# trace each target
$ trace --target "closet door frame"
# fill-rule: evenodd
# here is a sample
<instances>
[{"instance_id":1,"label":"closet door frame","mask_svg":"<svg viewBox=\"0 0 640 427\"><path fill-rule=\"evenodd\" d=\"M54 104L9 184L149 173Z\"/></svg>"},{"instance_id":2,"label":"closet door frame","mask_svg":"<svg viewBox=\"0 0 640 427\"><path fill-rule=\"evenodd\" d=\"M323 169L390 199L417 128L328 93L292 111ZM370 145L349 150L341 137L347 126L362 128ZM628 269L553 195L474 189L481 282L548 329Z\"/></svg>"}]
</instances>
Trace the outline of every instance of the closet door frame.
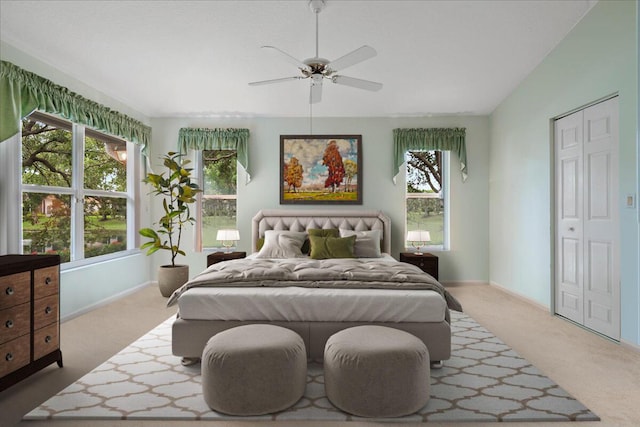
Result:
<instances>
[{"instance_id":1,"label":"closet door frame","mask_svg":"<svg viewBox=\"0 0 640 427\"><path fill-rule=\"evenodd\" d=\"M559 315L591 330L615 340L620 340L620 226L619 185L619 116L617 94L613 94L554 118L550 122L551 148L551 178L550 182L551 206L551 240L553 244L551 250L551 313ZM575 216L564 204L573 200L561 194L562 185L574 185L582 186L576 191L575 208L580 210ZM579 153L565 149L572 145L565 143L563 157L559 153L564 135L571 137L575 132L580 141ZM575 265L576 272L565 266L562 257L568 254L578 257L577 263L569 263L569 267ZM563 308L562 304L566 295L568 300L580 305L579 310ZM569 131L560 135L563 130L557 124L560 119ZM565 175L573 170L578 174L574 179ZM576 123L583 120L581 131L571 132L580 126ZM589 178L594 171L597 175L597 181ZM573 271L569 280L565 282L565 276ZM603 226L605 233L596 231ZM604 180L609 187L601 185ZM580 295L571 295L579 290ZM604 146L601 151L597 144ZM611 141L607 147L607 140Z\"/></svg>"}]
</instances>

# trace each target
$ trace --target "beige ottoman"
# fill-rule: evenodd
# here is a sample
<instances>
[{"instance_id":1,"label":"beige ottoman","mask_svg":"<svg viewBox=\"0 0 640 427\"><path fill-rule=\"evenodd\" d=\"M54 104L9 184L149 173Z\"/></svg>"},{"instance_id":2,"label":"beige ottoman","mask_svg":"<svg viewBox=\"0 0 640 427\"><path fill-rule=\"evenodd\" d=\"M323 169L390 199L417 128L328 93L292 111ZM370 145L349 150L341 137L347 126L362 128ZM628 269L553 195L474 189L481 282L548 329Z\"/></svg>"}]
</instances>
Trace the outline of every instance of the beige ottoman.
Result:
<instances>
[{"instance_id":1,"label":"beige ottoman","mask_svg":"<svg viewBox=\"0 0 640 427\"><path fill-rule=\"evenodd\" d=\"M343 330L331 336L326 343L324 355L324 376L326 393L330 401L341 410L361 417L396 417L414 413L426 405L430 396L430 362L427 347L420 339L404 331L382 326L358 326Z\"/></svg>"},{"instance_id":2,"label":"beige ottoman","mask_svg":"<svg viewBox=\"0 0 640 427\"><path fill-rule=\"evenodd\" d=\"M202 354L202 383L204 399L211 409L222 413L234 415L258 415L276 412L286 409L294 404L302 397L305 390L307 366L305 345L301 337L291 330L278 326L257 324L240 326L218 333L209 340Z\"/></svg>"}]
</instances>

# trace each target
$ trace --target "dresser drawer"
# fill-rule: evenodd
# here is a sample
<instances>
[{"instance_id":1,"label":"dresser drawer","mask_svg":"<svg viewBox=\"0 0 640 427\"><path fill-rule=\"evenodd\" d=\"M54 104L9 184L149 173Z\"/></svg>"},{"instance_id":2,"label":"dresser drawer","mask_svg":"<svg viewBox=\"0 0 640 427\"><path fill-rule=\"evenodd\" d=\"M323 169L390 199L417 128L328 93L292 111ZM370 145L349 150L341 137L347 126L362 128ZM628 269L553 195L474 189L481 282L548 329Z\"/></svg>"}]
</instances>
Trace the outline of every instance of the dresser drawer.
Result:
<instances>
[{"instance_id":1,"label":"dresser drawer","mask_svg":"<svg viewBox=\"0 0 640 427\"><path fill-rule=\"evenodd\" d=\"M34 299L43 298L41 297L59 293L59 266L53 266L34 270Z\"/></svg>"},{"instance_id":2,"label":"dresser drawer","mask_svg":"<svg viewBox=\"0 0 640 427\"><path fill-rule=\"evenodd\" d=\"M34 301L34 330L41 328L58 321L58 294L39 299Z\"/></svg>"},{"instance_id":3,"label":"dresser drawer","mask_svg":"<svg viewBox=\"0 0 640 427\"><path fill-rule=\"evenodd\" d=\"M7 342L30 332L30 303L25 303L23 304L6 309L0 311L0 344Z\"/></svg>"},{"instance_id":4,"label":"dresser drawer","mask_svg":"<svg viewBox=\"0 0 640 427\"><path fill-rule=\"evenodd\" d=\"M30 296L31 272L23 272L0 277L0 310L6 308L30 301Z\"/></svg>"},{"instance_id":5,"label":"dresser drawer","mask_svg":"<svg viewBox=\"0 0 640 427\"><path fill-rule=\"evenodd\" d=\"M59 327L58 322L44 328L34 331L34 361L58 349L59 347Z\"/></svg>"},{"instance_id":6,"label":"dresser drawer","mask_svg":"<svg viewBox=\"0 0 640 427\"><path fill-rule=\"evenodd\" d=\"M30 360L30 335L26 335L21 337L0 345L0 377L4 376L20 368L29 364Z\"/></svg>"}]
</instances>

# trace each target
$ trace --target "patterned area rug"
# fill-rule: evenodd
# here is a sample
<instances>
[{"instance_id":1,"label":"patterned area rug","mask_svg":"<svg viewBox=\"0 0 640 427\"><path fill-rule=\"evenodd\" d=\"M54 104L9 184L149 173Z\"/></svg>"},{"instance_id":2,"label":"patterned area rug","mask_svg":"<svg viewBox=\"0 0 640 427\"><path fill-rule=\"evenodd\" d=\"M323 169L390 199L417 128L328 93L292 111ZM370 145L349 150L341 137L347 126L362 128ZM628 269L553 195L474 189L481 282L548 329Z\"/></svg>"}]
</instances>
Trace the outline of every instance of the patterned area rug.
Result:
<instances>
[{"instance_id":1,"label":"patterned area rug","mask_svg":"<svg viewBox=\"0 0 640 427\"><path fill-rule=\"evenodd\" d=\"M331 405L324 393L322 364L309 364L307 388L304 397L293 407L280 413L257 417L237 417L224 415L211 411L202 398L200 364L184 368L179 359L171 354L171 318L161 324L103 364L26 415L27 420L62 419L148 419L207 420L259 419L266 420L320 420L335 421L364 420L342 412ZM400 422L452 421L593 421L599 418L483 327L465 314L452 312L453 353L442 369L431 369L431 398L427 405L416 414L392 420Z\"/></svg>"}]
</instances>

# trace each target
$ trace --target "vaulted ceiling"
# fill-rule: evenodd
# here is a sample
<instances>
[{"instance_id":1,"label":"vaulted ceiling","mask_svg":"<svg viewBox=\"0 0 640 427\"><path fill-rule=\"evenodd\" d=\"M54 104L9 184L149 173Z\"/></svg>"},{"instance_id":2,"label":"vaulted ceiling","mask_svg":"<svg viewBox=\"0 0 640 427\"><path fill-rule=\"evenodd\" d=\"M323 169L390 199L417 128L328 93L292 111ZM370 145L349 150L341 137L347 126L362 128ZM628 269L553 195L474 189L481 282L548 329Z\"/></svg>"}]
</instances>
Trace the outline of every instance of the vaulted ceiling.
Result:
<instances>
[{"instance_id":1,"label":"vaulted ceiling","mask_svg":"<svg viewBox=\"0 0 640 427\"><path fill-rule=\"evenodd\" d=\"M299 60L315 56L315 17L306 0L259 1L1 1L0 5L0 36L2 41L151 117L182 116L305 116L309 114L309 80L295 80L271 85L250 87L247 82L300 75L295 66L261 45L276 46ZM319 15L319 56L333 60L366 44L375 48L378 55L339 73L385 84L377 93L334 84L325 78L322 103L313 105L313 116L352 117L489 114L543 59L593 6L595 0L560 0L382 1L327 0L325 8Z\"/></svg>"}]
</instances>

